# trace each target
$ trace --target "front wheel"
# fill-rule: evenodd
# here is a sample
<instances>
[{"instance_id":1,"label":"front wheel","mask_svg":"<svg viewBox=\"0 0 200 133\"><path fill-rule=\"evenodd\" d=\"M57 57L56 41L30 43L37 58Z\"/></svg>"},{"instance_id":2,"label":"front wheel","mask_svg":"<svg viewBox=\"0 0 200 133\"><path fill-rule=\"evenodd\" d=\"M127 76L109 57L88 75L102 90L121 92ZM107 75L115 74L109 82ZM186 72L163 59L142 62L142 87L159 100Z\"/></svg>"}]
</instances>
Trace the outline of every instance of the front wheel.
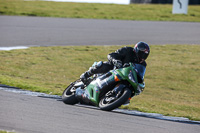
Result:
<instances>
[{"instance_id":1,"label":"front wheel","mask_svg":"<svg viewBox=\"0 0 200 133\"><path fill-rule=\"evenodd\" d=\"M75 83L80 82L78 80L74 82L69 85L64 91L62 95L62 100L65 104L69 104L73 105L78 103L79 102L75 96L76 88L74 87Z\"/></svg>"},{"instance_id":2,"label":"front wheel","mask_svg":"<svg viewBox=\"0 0 200 133\"><path fill-rule=\"evenodd\" d=\"M123 92L121 92L123 93L117 96L116 95L111 92L113 91L108 92L101 100L100 99L99 106L101 110L110 111L116 108L117 108L126 102L128 99L129 98L131 97L131 93L132 93L130 89L126 88L125 88Z\"/></svg>"}]
</instances>

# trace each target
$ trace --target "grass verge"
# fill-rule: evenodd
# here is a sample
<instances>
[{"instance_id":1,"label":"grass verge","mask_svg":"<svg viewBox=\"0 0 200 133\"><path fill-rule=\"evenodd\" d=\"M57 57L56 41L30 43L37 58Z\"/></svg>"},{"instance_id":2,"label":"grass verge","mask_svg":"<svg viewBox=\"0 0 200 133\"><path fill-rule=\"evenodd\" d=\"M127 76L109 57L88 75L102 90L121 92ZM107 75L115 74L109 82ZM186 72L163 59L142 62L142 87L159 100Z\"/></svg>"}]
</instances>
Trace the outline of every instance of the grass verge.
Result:
<instances>
[{"instance_id":1,"label":"grass verge","mask_svg":"<svg viewBox=\"0 0 200 133\"><path fill-rule=\"evenodd\" d=\"M199 76L200 72L200 64L199 60L200 54L200 45L152 45L150 55L147 61L148 65L145 78L146 86L145 91L140 95L132 99L130 105L122 108L130 109L134 109L145 112L161 113L161 114L173 116L181 116L186 117L192 120L200 120L200 96L199 98L200 90L200 80ZM91 66L94 61L107 60L106 58L108 53L112 52L121 47L122 46L64 46L62 47L34 47L22 50L0 51L0 83L33 91L49 93L60 95L68 84L78 78L79 78L80 74L87 70Z\"/></svg>"},{"instance_id":2,"label":"grass verge","mask_svg":"<svg viewBox=\"0 0 200 133\"><path fill-rule=\"evenodd\" d=\"M140 20L163 21L181 21L200 22L200 6L198 5L190 5L188 9L188 13L187 15L183 14L179 14L173 15L172 12L172 5L146 4L132 4L128 5L106 4L83 3L56 2L40 1L38 1L10 0L0 0L0 15L9 15L32 16L55 17L79 18L83 18L104 19L108 19L131 20Z\"/></svg>"}]
</instances>

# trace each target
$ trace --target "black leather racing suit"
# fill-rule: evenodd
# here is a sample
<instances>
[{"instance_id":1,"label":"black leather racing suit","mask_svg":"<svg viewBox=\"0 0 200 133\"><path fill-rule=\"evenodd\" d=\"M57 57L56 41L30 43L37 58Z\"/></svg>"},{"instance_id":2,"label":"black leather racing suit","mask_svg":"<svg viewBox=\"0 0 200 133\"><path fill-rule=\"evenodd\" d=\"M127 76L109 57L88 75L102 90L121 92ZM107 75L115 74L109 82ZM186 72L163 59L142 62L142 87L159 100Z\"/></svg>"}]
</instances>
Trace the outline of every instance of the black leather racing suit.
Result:
<instances>
[{"instance_id":1,"label":"black leather racing suit","mask_svg":"<svg viewBox=\"0 0 200 133\"><path fill-rule=\"evenodd\" d=\"M147 65L145 61L141 63L139 62L137 57L134 51L134 48L130 47L123 47L112 53L108 54L107 59L108 57L108 61L107 62L103 62L99 67L91 67L88 72L90 72L92 74L105 73L113 69L114 65L113 64L113 59L122 61L122 65L125 65L123 64L131 62L133 63L140 64L146 67Z\"/></svg>"}]
</instances>

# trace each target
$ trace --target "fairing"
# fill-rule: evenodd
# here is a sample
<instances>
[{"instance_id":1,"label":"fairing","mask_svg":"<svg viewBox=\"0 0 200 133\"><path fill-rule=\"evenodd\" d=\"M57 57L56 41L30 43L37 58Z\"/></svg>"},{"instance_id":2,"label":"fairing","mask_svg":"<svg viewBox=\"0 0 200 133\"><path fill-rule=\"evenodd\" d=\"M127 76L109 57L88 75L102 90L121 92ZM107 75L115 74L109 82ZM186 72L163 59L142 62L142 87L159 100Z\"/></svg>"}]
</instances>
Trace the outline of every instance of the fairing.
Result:
<instances>
[{"instance_id":1,"label":"fairing","mask_svg":"<svg viewBox=\"0 0 200 133\"><path fill-rule=\"evenodd\" d=\"M144 80L144 76L146 71L146 67L140 64L135 64L135 68L137 72L137 75L143 80Z\"/></svg>"}]
</instances>

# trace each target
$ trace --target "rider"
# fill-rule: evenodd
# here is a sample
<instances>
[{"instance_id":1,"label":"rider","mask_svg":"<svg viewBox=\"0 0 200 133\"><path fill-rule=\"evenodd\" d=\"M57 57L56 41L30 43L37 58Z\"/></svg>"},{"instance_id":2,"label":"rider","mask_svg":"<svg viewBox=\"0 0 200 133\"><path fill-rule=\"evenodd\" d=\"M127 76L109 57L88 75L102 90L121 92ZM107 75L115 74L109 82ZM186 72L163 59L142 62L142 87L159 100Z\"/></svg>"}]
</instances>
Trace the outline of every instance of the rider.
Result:
<instances>
[{"instance_id":1,"label":"rider","mask_svg":"<svg viewBox=\"0 0 200 133\"><path fill-rule=\"evenodd\" d=\"M107 62L103 62L101 61L97 63L98 64L94 66L89 68L89 70L84 73L80 76L81 81L84 83L86 82L88 78L94 74L103 73L105 73L113 69L115 65L118 68L120 68L125 64L130 62L143 65L145 68L147 65L145 61L147 58L150 52L150 48L148 44L144 42L139 42L133 47L135 48L129 47L124 47L112 53L108 54L107 59L108 57L108 61Z\"/></svg>"}]
</instances>

